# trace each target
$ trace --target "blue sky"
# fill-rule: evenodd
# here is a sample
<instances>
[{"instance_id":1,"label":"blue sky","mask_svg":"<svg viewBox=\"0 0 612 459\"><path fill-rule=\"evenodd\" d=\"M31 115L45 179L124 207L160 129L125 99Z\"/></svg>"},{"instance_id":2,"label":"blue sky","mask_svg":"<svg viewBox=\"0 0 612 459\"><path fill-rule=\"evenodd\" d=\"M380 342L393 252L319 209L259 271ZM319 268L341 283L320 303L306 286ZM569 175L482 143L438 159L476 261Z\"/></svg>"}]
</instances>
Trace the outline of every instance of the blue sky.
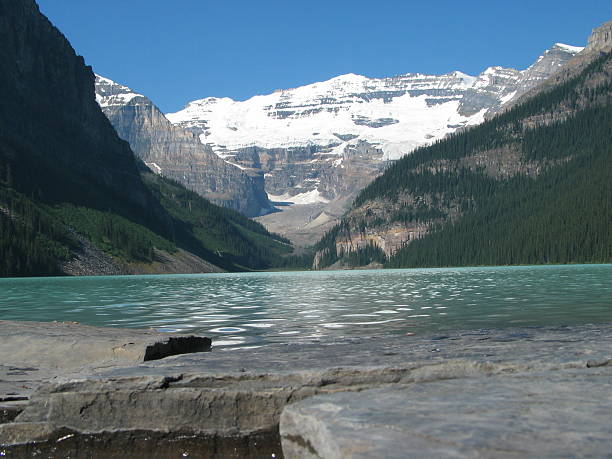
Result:
<instances>
[{"instance_id":1,"label":"blue sky","mask_svg":"<svg viewBox=\"0 0 612 459\"><path fill-rule=\"evenodd\" d=\"M96 72L128 86L148 96L165 112L180 110L188 101L209 96L226 96L241 100L281 88L295 87L350 72L373 77L389 76L411 72L438 74L458 70L475 75L492 64L525 69L541 52L557 42L580 46L585 44L591 29L612 18L612 1L606 0L456 1L406 0L384 1L310 0L306 1L250 0L37 0L43 13L65 34L77 51Z\"/></svg>"}]
</instances>

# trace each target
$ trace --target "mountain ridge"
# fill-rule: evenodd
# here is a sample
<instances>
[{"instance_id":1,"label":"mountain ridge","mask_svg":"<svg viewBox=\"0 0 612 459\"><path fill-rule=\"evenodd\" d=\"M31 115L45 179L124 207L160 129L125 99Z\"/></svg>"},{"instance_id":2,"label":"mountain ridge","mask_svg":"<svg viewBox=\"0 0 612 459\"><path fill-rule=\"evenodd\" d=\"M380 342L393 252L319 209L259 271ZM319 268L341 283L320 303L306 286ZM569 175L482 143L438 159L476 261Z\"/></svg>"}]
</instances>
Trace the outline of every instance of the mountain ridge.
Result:
<instances>
[{"instance_id":1,"label":"mountain ridge","mask_svg":"<svg viewBox=\"0 0 612 459\"><path fill-rule=\"evenodd\" d=\"M460 95L452 94L453 90L473 89L479 92L497 91L502 102L511 97L515 88L504 88L494 87L496 82L504 78L512 78L523 83L536 78L535 73L544 73L547 77L551 72L542 71L542 67L560 67L583 48L557 43L543 53L534 64L522 71L498 66L489 67L475 77L459 71L454 71L439 75L411 73L381 78L372 78L352 73L340 75L327 80L289 89L281 89L268 94L259 94L239 102L228 97L209 97L189 102L184 109L167 115L173 124L184 126L198 132L203 143L215 146L215 127L208 126L212 121L206 118L206 114L212 115L216 105L236 105L244 118L252 115L250 105L257 109L268 109L268 118L290 119L294 116L309 115L309 108L319 105L340 105L345 102L342 98L356 97L358 104L379 98L386 104L408 93L415 98L427 91L447 91L446 93L429 95L428 106L434 106L447 102L449 98L462 99ZM333 131L341 130L337 123L328 129L332 133L323 139L312 137L311 132L304 132L304 139L296 135L287 136L285 143L284 132L280 138L261 139L267 133L259 131L257 137L249 138L243 141L237 140L233 143L227 141L237 131L231 128L217 139L226 150L252 146L267 148L294 146L323 145L337 142L338 138ZM479 110L469 106L469 102L461 101L460 112L471 117L482 109L491 110L484 104ZM291 96L295 99L296 112L292 114L278 111L289 108ZM354 130L363 125L358 121L351 126ZM216 148L217 155L224 156L223 148ZM399 140L408 136L405 131L399 133ZM376 142L377 138L360 138L364 140ZM337 97L337 100L327 101L326 97ZM306 108L302 113L298 108ZM398 159L394 156L385 159ZM465 122L470 121L458 118Z\"/></svg>"},{"instance_id":2,"label":"mountain ridge","mask_svg":"<svg viewBox=\"0 0 612 459\"><path fill-rule=\"evenodd\" d=\"M456 70L442 75L406 74L385 78L371 78L351 73L296 88L277 90L270 94L256 95L244 101L213 97L191 101L183 111L162 115L149 99L109 80L122 93L106 95L105 82L100 76L97 84L98 100L102 108L123 138L129 141L135 151L157 173L167 174L203 196L252 216L264 214L257 219L271 231L283 234L300 245L310 245L341 216L358 192L395 160L416 148L443 138L456 131L479 124L565 65L582 48L556 43L527 68L521 71L497 66L489 67L475 77ZM223 201L215 192L219 181L227 182L226 191L237 180L224 180L221 166L211 167L215 156L259 181L256 187L242 190L236 199ZM186 142L175 141L172 147L164 139L179 128L197 137L202 145L188 145L184 154L180 150ZM141 105L155 111L155 122L150 115L133 113ZM240 205L239 201L250 198L249 191L257 193L256 205ZM207 169L191 151L195 149L206 155ZM155 144L159 138L166 145L159 148Z\"/></svg>"},{"instance_id":3,"label":"mountain ridge","mask_svg":"<svg viewBox=\"0 0 612 459\"><path fill-rule=\"evenodd\" d=\"M560 69L581 48L564 45L554 45L524 71L491 66L475 77L456 71L442 75L406 74L393 77L372 79L359 75L349 74L289 90L282 90L238 102L225 98L209 98L193 101L183 110L166 116L174 124L193 131L221 157L230 163L263 171L266 191L273 201L283 201L282 214L271 214L258 218L268 229L286 235L300 246L312 243L339 218L360 190L377 176L393 161L420 146L431 143L461 129L478 124L545 78Z\"/></svg>"},{"instance_id":4,"label":"mountain ridge","mask_svg":"<svg viewBox=\"0 0 612 459\"><path fill-rule=\"evenodd\" d=\"M96 75L96 100L122 139L127 141L136 155L154 172L179 181L188 188L217 204L237 210L250 217L267 213L273 210L263 188L263 178L260 173L248 171L225 162L214 154L210 148L203 144L190 132L172 125L150 99L128 88L102 76Z\"/></svg>"}]
</instances>

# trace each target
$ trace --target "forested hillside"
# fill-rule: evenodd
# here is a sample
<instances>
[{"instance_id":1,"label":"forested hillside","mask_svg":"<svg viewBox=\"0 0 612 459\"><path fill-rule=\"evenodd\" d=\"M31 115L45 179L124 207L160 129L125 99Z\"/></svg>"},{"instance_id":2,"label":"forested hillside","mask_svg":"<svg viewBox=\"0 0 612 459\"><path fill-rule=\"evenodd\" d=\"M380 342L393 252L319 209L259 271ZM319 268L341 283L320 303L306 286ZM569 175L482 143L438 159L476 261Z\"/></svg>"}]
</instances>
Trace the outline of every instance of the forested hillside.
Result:
<instances>
[{"instance_id":1,"label":"forested hillside","mask_svg":"<svg viewBox=\"0 0 612 459\"><path fill-rule=\"evenodd\" d=\"M316 266L325 267L337 262L348 264L368 251L371 256L361 257L361 263L380 260L390 267L440 266L585 262L603 262L612 260L612 61L610 52L596 59L578 75L529 99L489 121L405 156L360 193L344 220L317 245ZM374 254L372 245L381 249Z\"/></svg>"},{"instance_id":2,"label":"forested hillside","mask_svg":"<svg viewBox=\"0 0 612 459\"><path fill-rule=\"evenodd\" d=\"M280 236L271 234L261 225L234 211L217 206L175 182L164 179L149 172L143 172L143 180L167 213L167 231L160 231L156 220L144 220L122 215L111 207L104 211L102 206L85 206L75 200L50 203L44 199L29 197L9 186L7 180L0 180L0 276L62 275L62 266L82 250L78 235L85 238L115 261L120 272L130 273L136 265L141 268L159 261L159 251L171 257L181 248L222 269L233 271L238 270L265 269L283 266L292 250L290 244Z\"/></svg>"}]
</instances>

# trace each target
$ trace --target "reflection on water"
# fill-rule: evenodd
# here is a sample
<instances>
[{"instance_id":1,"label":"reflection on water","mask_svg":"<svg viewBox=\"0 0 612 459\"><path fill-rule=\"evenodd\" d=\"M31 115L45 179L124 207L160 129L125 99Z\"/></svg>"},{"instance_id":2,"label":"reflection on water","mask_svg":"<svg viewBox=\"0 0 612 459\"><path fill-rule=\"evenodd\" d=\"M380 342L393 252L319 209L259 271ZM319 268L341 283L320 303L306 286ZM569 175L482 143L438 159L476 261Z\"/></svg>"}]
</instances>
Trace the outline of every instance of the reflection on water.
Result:
<instances>
[{"instance_id":1,"label":"reflection on water","mask_svg":"<svg viewBox=\"0 0 612 459\"><path fill-rule=\"evenodd\" d=\"M445 269L222 274L194 275L16 279L0 279L0 320L75 321L93 325L144 328L152 327L164 331L197 332L212 336L215 346L248 346L279 342L389 333L405 334L433 332L447 329L469 329L527 325L568 324L592 322L612 322L612 265L573 265L569 266L472 268Z\"/></svg>"}]
</instances>

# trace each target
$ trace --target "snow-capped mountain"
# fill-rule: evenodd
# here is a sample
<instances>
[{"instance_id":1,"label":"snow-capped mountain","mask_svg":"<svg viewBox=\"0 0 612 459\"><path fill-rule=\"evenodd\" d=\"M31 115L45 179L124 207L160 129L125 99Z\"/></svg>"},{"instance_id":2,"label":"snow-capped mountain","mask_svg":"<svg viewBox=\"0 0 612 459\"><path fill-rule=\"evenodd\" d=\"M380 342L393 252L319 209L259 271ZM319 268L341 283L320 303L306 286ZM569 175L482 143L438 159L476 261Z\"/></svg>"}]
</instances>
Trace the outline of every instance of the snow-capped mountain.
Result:
<instances>
[{"instance_id":1,"label":"snow-capped mountain","mask_svg":"<svg viewBox=\"0 0 612 459\"><path fill-rule=\"evenodd\" d=\"M260 170L265 173L266 189L272 199L319 206L296 219L294 226L304 226L326 209L333 216L346 203L390 161L397 159L418 147L442 138L458 129L477 124L557 71L582 48L561 44L556 44L538 58L534 64L522 71L508 68L490 67L476 77L457 72L437 76L418 74L408 74L379 79L349 74L305 86L253 97L245 101L211 97L191 102L181 111L165 115L173 124L191 130L220 157L241 167ZM269 216L271 229L292 233L270 221L278 220L278 216ZM330 203L342 203L330 212Z\"/></svg>"},{"instance_id":2,"label":"snow-capped mountain","mask_svg":"<svg viewBox=\"0 0 612 459\"><path fill-rule=\"evenodd\" d=\"M457 72L439 76L407 74L389 78L375 79L353 74L342 75L326 81L255 97L245 101L211 97L191 102L181 111L166 115L173 124L186 127L198 133L202 142L211 146L218 155L231 160L232 155L241 149L255 146L264 149L313 146L334 147L333 154L340 157L345 146L365 141L380 148L384 154L383 159L396 159L425 143L441 138L459 128L481 122L486 112L494 111L521 93L551 75L582 48L559 44L548 50L530 67L523 71L498 67L490 67L476 77Z\"/></svg>"},{"instance_id":3,"label":"snow-capped mountain","mask_svg":"<svg viewBox=\"0 0 612 459\"><path fill-rule=\"evenodd\" d=\"M481 121L483 113L468 115L459 113L462 94L475 83L476 78L457 72L437 77L415 74L382 79L371 79L355 74L343 75L323 82L262 96L256 96L244 102L239 102L226 98L208 98L192 102L183 111L167 115L171 122L199 132L201 141L210 145L218 155L230 159L238 149L255 146L266 149L316 146L336 148L323 153L341 157L345 146L357 144L359 140L380 146L385 154L385 159L395 159L402 153L392 147L398 143L411 142L405 148L407 152L415 146L435 137L441 137L455 129L447 125L466 125L471 121Z\"/></svg>"}]
</instances>

